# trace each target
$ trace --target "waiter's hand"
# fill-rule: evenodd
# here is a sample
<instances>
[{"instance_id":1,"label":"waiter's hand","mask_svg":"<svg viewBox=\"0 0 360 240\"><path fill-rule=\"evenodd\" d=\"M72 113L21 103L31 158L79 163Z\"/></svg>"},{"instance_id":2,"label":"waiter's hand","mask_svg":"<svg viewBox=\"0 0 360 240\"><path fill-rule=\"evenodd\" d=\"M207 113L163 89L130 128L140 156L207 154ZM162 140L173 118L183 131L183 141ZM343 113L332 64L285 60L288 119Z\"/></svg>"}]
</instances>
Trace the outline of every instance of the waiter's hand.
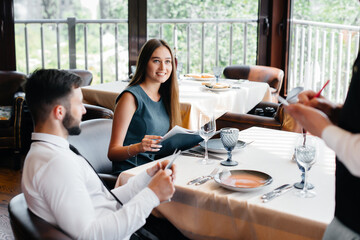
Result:
<instances>
[{"instance_id":1,"label":"waiter's hand","mask_svg":"<svg viewBox=\"0 0 360 240\"><path fill-rule=\"evenodd\" d=\"M314 135L320 137L321 137L322 132L327 126L332 125L332 124L328 117L322 112L312 107L306 106L302 104L298 103L299 104L291 104L288 106L284 106L285 110L301 125L303 126L303 128L310 132Z\"/></svg>"}]
</instances>

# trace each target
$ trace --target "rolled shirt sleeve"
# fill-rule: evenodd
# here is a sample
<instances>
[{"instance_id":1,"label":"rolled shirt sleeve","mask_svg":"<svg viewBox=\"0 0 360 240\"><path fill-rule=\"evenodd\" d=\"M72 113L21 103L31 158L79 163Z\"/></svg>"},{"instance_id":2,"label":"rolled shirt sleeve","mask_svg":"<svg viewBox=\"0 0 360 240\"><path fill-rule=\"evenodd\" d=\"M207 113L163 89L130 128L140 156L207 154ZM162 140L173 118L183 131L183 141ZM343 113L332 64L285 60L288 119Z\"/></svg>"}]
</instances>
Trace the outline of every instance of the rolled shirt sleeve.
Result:
<instances>
[{"instance_id":1,"label":"rolled shirt sleeve","mask_svg":"<svg viewBox=\"0 0 360 240\"><path fill-rule=\"evenodd\" d=\"M322 134L322 138L329 147L334 150L339 160L344 164L351 174L357 177L360 177L360 134L354 134L349 132L334 125L330 125L323 130Z\"/></svg>"}]
</instances>

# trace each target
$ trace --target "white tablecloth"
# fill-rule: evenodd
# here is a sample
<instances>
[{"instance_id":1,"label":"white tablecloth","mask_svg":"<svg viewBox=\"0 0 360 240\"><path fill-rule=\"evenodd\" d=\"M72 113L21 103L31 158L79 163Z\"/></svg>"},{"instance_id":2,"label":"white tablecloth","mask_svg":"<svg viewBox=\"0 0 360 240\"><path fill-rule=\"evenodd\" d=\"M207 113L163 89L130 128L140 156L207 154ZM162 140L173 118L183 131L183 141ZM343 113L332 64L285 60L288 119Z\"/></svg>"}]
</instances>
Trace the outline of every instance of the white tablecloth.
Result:
<instances>
[{"instance_id":1,"label":"white tablecloth","mask_svg":"<svg viewBox=\"0 0 360 240\"><path fill-rule=\"evenodd\" d=\"M234 192L224 189L212 181L199 186L187 185L188 181L196 177L208 174L216 167L221 167L218 162L213 165L199 165L199 158L182 156L176 160L177 167L176 192L170 203L162 204L156 209L186 235L193 239L321 239L327 225L333 217L335 204L335 155L319 138L319 157L309 173L309 181L314 184L317 195L315 198L303 199L294 195L295 189L267 203L262 202L260 196L285 183L294 183L299 181L301 173L296 164L291 158L294 151L295 140L298 134L290 132L254 127L240 132L239 139L254 142L242 150L233 153L233 158L238 161L239 165L228 169L248 169L262 171L272 176L274 182L261 190L253 192ZM137 174L154 163L150 163L129 170L121 174L118 180L118 184L123 184L131 176ZM219 156L226 158L226 154L219 154Z\"/></svg>"},{"instance_id":2,"label":"white tablecloth","mask_svg":"<svg viewBox=\"0 0 360 240\"><path fill-rule=\"evenodd\" d=\"M235 88L226 91L216 92L208 90L202 85L200 81L186 80L182 80L179 86L179 91L183 120L184 122L183 127L194 130L197 129L198 116L200 112L213 112L216 118L219 117L228 111L236 113L245 113L252 109L257 104L261 101L271 101L271 95L269 86L265 83L253 82L246 82L239 84L234 84ZM82 87L82 91L84 98L84 102L105 107L113 110L115 106L115 99L126 87L129 83L120 81L118 82L114 82L90 86Z\"/></svg>"}]
</instances>

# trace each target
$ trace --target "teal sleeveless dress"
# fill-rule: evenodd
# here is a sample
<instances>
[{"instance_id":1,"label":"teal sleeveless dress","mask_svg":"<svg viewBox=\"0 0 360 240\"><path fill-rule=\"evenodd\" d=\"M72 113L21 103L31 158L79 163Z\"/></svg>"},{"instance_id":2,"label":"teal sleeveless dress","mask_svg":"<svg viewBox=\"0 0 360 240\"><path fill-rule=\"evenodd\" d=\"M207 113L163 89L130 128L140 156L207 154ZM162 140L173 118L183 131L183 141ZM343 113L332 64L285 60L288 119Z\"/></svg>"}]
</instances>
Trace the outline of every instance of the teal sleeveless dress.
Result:
<instances>
[{"instance_id":1,"label":"teal sleeveless dress","mask_svg":"<svg viewBox=\"0 0 360 240\"><path fill-rule=\"evenodd\" d=\"M137 108L132 118L126 135L124 141L124 146L141 142L145 135L155 135L162 136L168 132L170 125L170 120L164 104L161 98L158 102L154 102L145 92L140 85L135 85L126 88L117 98L116 103L120 99L123 93L128 92L132 94L135 98L137 103ZM131 168L153 161L155 157L154 153L148 152L141 153L124 161L117 162L113 161L113 170L115 174Z\"/></svg>"}]
</instances>

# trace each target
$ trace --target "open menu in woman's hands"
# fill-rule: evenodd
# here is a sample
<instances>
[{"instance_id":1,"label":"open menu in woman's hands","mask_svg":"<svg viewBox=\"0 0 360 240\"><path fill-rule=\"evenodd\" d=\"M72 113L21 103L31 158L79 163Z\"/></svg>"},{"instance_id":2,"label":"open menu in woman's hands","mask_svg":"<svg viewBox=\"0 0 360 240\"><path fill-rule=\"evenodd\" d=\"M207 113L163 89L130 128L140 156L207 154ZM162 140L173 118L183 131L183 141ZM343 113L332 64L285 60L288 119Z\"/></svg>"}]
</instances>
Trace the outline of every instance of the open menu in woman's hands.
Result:
<instances>
[{"instance_id":1,"label":"open menu in woman's hands","mask_svg":"<svg viewBox=\"0 0 360 240\"><path fill-rule=\"evenodd\" d=\"M198 144L203 140L198 131L189 130L176 125L175 127L171 129L168 133L163 136L163 138L160 143L162 146L158 152L156 154L164 155L168 155L172 153L175 149L184 150L191 148Z\"/></svg>"}]
</instances>

